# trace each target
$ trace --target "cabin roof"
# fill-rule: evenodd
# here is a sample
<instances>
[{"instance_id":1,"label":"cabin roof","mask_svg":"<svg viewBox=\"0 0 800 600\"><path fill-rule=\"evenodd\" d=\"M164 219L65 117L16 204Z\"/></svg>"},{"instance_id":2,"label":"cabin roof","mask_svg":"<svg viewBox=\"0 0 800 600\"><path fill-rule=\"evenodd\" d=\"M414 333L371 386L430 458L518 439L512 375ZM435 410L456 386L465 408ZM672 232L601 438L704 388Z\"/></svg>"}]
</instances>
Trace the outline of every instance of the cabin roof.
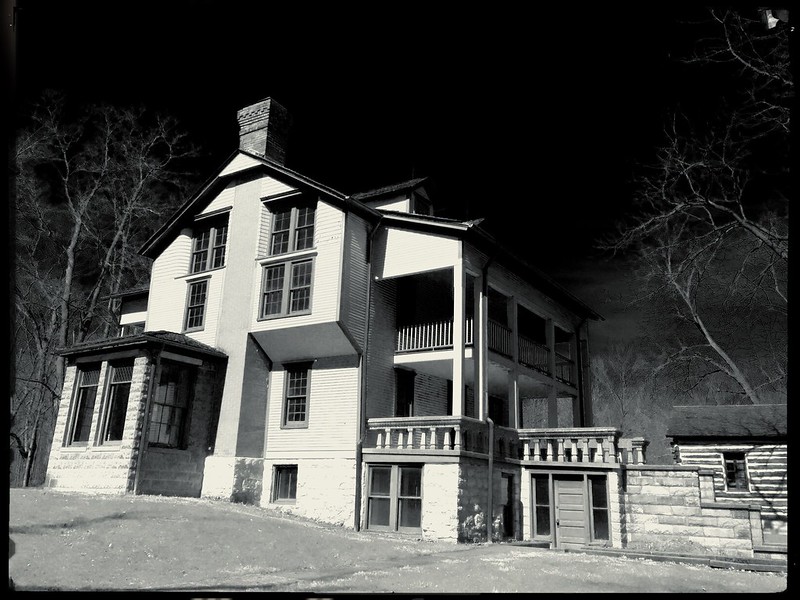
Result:
<instances>
[{"instance_id":1,"label":"cabin roof","mask_svg":"<svg viewBox=\"0 0 800 600\"><path fill-rule=\"evenodd\" d=\"M731 405L675 406L667 427L667 437L680 438L779 438L787 436L787 408L785 404L763 404L759 405Z\"/></svg>"}]
</instances>

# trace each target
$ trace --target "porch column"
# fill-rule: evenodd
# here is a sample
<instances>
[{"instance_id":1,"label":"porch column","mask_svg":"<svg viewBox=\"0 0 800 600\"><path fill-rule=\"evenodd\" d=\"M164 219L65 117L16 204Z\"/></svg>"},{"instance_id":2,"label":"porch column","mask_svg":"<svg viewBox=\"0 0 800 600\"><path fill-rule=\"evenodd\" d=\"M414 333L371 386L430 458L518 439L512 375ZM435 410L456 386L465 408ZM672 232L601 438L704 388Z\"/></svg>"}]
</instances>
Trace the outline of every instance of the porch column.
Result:
<instances>
[{"instance_id":1,"label":"porch column","mask_svg":"<svg viewBox=\"0 0 800 600\"><path fill-rule=\"evenodd\" d=\"M465 412L464 376L465 364L465 319L466 305L465 301L466 279L466 272L464 266L463 258L460 251L459 256L453 267L453 355L452 416L464 416Z\"/></svg>"},{"instance_id":2,"label":"porch column","mask_svg":"<svg viewBox=\"0 0 800 600\"><path fill-rule=\"evenodd\" d=\"M488 270L484 269L480 277L480 289L476 306L475 340L474 349L477 352L473 361L476 366L476 380L475 399L478 419L483 421L488 414L488 306Z\"/></svg>"},{"instance_id":3,"label":"porch column","mask_svg":"<svg viewBox=\"0 0 800 600\"><path fill-rule=\"evenodd\" d=\"M549 387L548 396L548 427L558 427L558 422L557 414L558 412L556 390L555 381L556 377L555 360L555 331L553 319L547 319L546 324L546 344L549 350L548 359L548 369L553 380L553 384Z\"/></svg>"},{"instance_id":4,"label":"porch column","mask_svg":"<svg viewBox=\"0 0 800 600\"><path fill-rule=\"evenodd\" d=\"M514 365L513 369L508 373L508 389L507 396L510 409L509 420L509 424L516 429L520 428L520 424L519 420L520 414L518 387L519 345L518 312L518 305L515 298L511 297L508 302L508 321L512 334L512 357Z\"/></svg>"}]
</instances>

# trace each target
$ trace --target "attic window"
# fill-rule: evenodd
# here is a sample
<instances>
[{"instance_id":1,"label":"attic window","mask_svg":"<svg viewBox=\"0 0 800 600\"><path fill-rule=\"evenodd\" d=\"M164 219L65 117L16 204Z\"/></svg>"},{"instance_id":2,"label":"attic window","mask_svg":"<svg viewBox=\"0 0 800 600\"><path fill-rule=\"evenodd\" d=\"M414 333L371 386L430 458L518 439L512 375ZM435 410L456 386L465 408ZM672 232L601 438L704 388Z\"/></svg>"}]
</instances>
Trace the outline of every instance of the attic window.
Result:
<instances>
[{"instance_id":1,"label":"attic window","mask_svg":"<svg viewBox=\"0 0 800 600\"><path fill-rule=\"evenodd\" d=\"M195 273L225 267L227 237L228 233L228 214L212 219L204 220L195 226L192 244L191 273Z\"/></svg>"},{"instance_id":2,"label":"attic window","mask_svg":"<svg viewBox=\"0 0 800 600\"><path fill-rule=\"evenodd\" d=\"M315 208L314 204L305 203L297 205L283 205L271 209L273 214L272 227L270 242L270 255L278 255L313 248L314 244Z\"/></svg>"}]
</instances>

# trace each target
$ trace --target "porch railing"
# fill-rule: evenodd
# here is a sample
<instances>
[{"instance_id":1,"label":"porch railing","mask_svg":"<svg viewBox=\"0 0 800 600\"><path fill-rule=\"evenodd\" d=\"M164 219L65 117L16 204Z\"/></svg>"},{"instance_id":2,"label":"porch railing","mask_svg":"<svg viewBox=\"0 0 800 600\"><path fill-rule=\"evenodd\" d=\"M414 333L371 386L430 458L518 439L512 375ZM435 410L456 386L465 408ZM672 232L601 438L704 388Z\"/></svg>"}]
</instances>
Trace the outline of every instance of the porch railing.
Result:
<instances>
[{"instance_id":1,"label":"porch railing","mask_svg":"<svg viewBox=\"0 0 800 600\"><path fill-rule=\"evenodd\" d=\"M494 430L494 455L498 458L510 458L539 463L624 464L644 464L647 442L642 438L620 439L620 431L613 428L564 428L518 429L496 426ZM427 416L422 417L374 418L368 420L364 448L399 453L406 451L436 454L457 453L461 451L487 455L489 448L488 426L485 422L469 417L445 416Z\"/></svg>"},{"instance_id":2,"label":"porch railing","mask_svg":"<svg viewBox=\"0 0 800 600\"><path fill-rule=\"evenodd\" d=\"M489 320L487 330L487 340L488 348L507 357L513 357L512 330L493 320Z\"/></svg>"},{"instance_id":3,"label":"porch railing","mask_svg":"<svg viewBox=\"0 0 800 600\"><path fill-rule=\"evenodd\" d=\"M556 359L555 362L555 377L567 383L575 385L575 361L557 352L555 354Z\"/></svg>"},{"instance_id":4,"label":"porch railing","mask_svg":"<svg viewBox=\"0 0 800 600\"><path fill-rule=\"evenodd\" d=\"M453 320L444 320L435 322L403 326L398 328L396 346L396 352L440 349L452 347L453 343ZM471 345L473 341L473 321L470 319L465 321L465 345Z\"/></svg>"},{"instance_id":5,"label":"porch railing","mask_svg":"<svg viewBox=\"0 0 800 600\"><path fill-rule=\"evenodd\" d=\"M550 349L521 335L518 337L519 345L519 362L527 366L535 369L547 374L549 374L549 359Z\"/></svg>"}]
</instances>

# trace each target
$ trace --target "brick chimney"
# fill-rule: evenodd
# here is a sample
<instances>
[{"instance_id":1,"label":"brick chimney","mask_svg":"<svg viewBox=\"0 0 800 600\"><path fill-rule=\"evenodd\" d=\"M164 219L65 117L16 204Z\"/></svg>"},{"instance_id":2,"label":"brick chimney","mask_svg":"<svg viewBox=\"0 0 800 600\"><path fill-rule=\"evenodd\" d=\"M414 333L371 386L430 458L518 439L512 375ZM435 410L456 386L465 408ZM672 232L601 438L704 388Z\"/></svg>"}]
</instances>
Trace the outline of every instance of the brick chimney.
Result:
<instances>
[{"instance_id":1,"label":"brick chimney","mask_svg":"<svg viewBox=\"0 0 800 600\"><path fill-rule=\"evenodd\" d=\"M291 117L286 109L272 98L267 98L259 102L241 109L237 113L237 119L240 129L240 149L255 154L268 158L282 165L285 164L288 135L291 124Z\"/></svg>"}]
</instances>

